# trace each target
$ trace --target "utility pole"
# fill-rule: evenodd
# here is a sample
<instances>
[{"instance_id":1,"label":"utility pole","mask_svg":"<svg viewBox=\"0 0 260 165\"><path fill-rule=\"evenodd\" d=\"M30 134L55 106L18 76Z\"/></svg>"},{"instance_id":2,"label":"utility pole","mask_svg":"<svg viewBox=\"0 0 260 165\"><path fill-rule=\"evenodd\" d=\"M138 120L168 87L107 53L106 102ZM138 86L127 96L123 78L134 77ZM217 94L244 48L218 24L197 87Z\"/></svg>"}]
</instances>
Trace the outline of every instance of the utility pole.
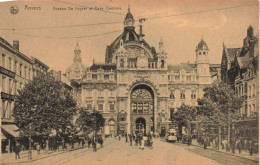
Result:
<instances>
[{"instance_id":1,"label":"utility pole","mask_svg":"<svg viewBox=\"0 0 260 165\"><path fill-rule=\"evenodd\" d=\"M230 129L231 124L230 113L230 108L228 108L228 145L230 149L230 142L231 138L230 140L231 131L231 127Z\"/></svg>"},{"instance_id":2,"label":"utility pole","mask_svg":"<svg viewBox=\"0 0 260 165\"><path fill-rule=\"evenodd\" d=\"M32 155L31 142L31 122L29 126L30 130L30 134L29 141L29 145L28 158L30 161L32 159Z\"/></svg>"}]
</instances>

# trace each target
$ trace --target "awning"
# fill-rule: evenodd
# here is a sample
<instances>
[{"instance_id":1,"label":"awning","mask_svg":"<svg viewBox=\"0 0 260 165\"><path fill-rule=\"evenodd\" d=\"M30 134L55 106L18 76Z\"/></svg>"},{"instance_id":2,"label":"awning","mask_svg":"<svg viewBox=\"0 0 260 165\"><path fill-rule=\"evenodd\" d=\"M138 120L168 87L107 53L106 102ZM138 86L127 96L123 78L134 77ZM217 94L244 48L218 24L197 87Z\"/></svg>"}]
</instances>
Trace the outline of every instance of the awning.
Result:
<instances>
[{"instance_id":1,"label":"awning","mask_svg":"<svg viewBox=\"0 0 260 165\"><path fill-rule=\"evenodd\" d=\"M1 132L1 140L6 140L7 139L5 135Z\"/></svg>"},{"instance_id":2,"label":"awning","mask_svg":"<svg viewBox=\"0 0 260 165\"><path fill-rule=\"evenodd\" d=\"M7 124L9 125L2 125L2 130L5 135L5 133L9 134L14 137L19 137L20 132L18 127L16 125L12 124Z\"/></svg>"}]
</instances>

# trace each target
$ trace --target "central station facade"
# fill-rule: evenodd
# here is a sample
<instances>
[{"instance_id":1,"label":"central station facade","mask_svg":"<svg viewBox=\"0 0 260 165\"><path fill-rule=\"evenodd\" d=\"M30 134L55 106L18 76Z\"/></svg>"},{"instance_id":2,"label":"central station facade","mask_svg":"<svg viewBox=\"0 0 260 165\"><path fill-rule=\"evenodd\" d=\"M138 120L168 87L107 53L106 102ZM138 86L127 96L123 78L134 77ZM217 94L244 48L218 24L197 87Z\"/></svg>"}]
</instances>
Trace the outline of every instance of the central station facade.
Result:
<instances>
[{"instance_id":1,"label":"central station facade","mask_svg":"<svg viewBox=\"0 0 260 165\"><path fill-rule=\"evenodd\" d=\"M167 54L164 48L164 44L162 40L159 43L159 47L158 51L144 40L144 35L142 32L142 25L138 35L134 27L135 20L129 9L124 20L124 31L107 47L105 57L105 63L102 64L93 62L92 66L86 67L82 64L81 57L81 52L78 43L74 51L74 63L66 70L66 76L72 81L77 81L80 89L78 101L80 106L90 111L95 109L101 113L106 120L104 128L102 130L105 135L113 135L136 132L165 134L172 122L170 119L171 114L174 114L182 104L193 106L197 106L197 99L203 96L203 89L212 83L212 79L217 73L220 66L216 64L209 64L209 50L207 45L202 39L197 46L195 50L196 62L177 65L171 65L167 59Z\"/></svg>"}]
</instances>

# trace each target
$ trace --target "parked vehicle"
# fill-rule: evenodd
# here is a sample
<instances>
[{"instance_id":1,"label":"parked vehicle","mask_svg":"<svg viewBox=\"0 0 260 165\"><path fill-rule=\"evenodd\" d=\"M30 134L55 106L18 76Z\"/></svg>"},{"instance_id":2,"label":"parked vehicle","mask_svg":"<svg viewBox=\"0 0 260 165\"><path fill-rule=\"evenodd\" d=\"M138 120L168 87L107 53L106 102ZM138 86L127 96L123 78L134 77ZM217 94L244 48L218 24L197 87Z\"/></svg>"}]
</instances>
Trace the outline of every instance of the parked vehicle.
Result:
<instances>
[{"instance_id":1,"label":"parked vehicle","mask_svg":"<svg viewBox=\"0 0 260 165\"><path fill-rule=\"evenodd\" d=\"M177 136L177 131L174 129L170 129L168 132L167 136L167 140L166 138L167 142L176 142L177 141L177 137L176 134Z\"/></svg>"}]
</instances>

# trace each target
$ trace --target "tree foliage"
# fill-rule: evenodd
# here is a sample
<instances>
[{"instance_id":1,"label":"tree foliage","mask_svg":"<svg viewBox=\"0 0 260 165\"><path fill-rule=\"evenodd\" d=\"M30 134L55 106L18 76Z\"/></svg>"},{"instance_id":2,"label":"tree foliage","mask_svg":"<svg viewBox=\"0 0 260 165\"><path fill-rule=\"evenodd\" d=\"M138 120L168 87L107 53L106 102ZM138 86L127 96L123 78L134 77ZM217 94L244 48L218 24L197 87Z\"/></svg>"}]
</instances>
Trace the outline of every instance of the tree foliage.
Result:
<instances>
[{"instance_id":1,"label":"tree foliage","mask_svg":"<svg viewBox=\"0 0 260 165\"><path fill-rule=\"evenodd\" d=\"M76 106L76 102L73 98L69 89L65 87L63 83L60 81L55 80L52 76L43 74L36 77L26 85L24 89L20 90L15 102L14 110L13 114L16 122L21 130L25 135L29 135L30 131L34 135L49 135L52 129L58 130L64 128L69 125L73 116L77 110Z\"/></svg>"},{"instance_id":2,"label":"tree foliage","mask_svg":"<svg viewBox=\"0 0 260 165\"><path fill-rule=\"evenodd\" d=\"M82 129L86 131L88 129L92 129L97 131L102 127L103 127L105 123L105 119L104 119L102 114L95 110L92 111L92 112L83 108L81 110L80 108L79 122L81 126Z\"/></svg>"},{"instance_id":3,"label":"tree foliage","mask_svg":"<svg viewBox=\"0 0 260 165\"><path fill-rule=\"evenodd\" d=\"M190 121L191 121L195 120L196 116L196 111L197 113L196 107L189 106L184 104L183 103L179 109L178 107L178 110L173 115L173 119L179 127L180 125L185 126L190 127Z\"/></svg>"},{"instance_id":4,"label":"tree foliage","mask_svg":"<svg viewBox=\"0 0 260 165\"><path fill-rule=\"evenodd\" d=\"M243 98L236 95L235 94L233 90L228 84L221 82L216 82L211 86L204 89L204 96L203 98L198 100L200 106L198 114L201 123L206 122L211 124L226 125L228 118L229 113L232 119L233 118L237 115L239 114L239 110L241 107L243 103Z\"/></svg>"}]
</instances>

